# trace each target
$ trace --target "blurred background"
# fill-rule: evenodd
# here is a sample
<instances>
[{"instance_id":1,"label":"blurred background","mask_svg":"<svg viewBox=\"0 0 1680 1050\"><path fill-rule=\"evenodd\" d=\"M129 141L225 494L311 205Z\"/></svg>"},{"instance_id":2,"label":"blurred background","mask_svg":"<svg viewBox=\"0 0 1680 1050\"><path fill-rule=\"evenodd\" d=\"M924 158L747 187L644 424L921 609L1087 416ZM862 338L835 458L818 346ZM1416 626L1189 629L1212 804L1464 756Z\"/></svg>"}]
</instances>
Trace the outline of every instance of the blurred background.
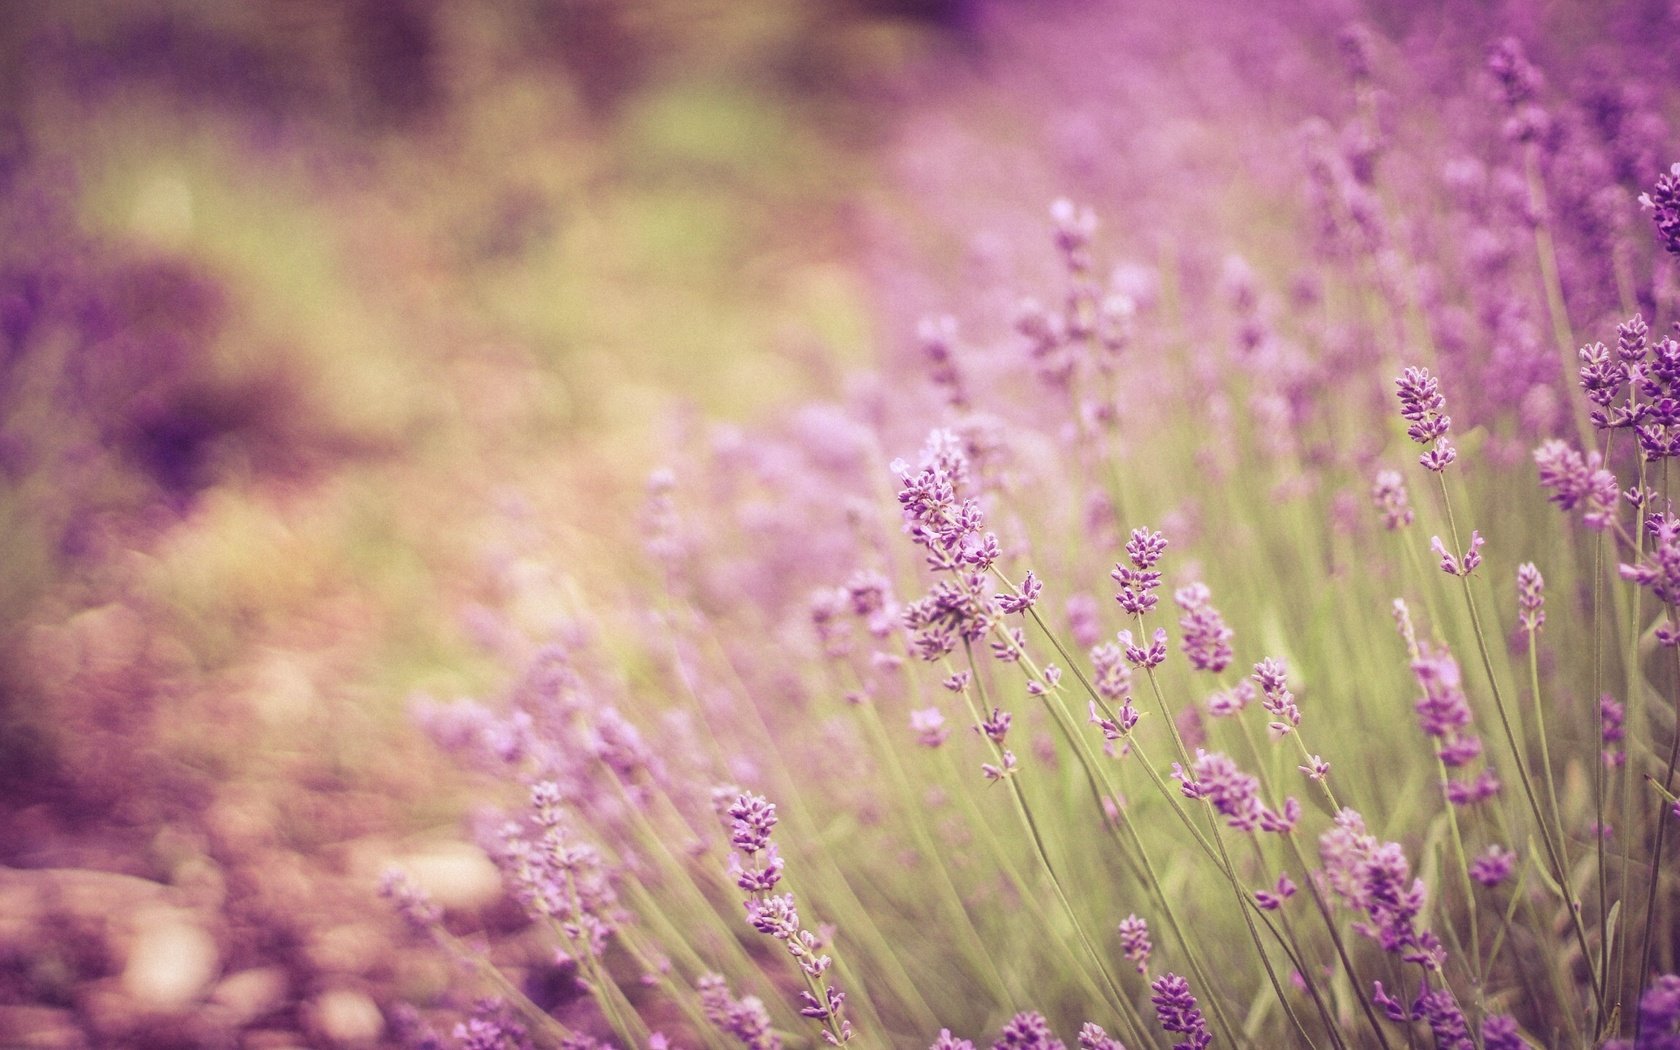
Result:
<instances>
[{"instance_id":1,"label":"blurred background","mask_svg":"<svg viewBox=\"0 0 1680 1050\"><path fill-rule=\"evenodd\" d=\"M0 2L0 866L0 1046L374 1045L389 1042L396 924L370 903L374 879L391 856L428 858L445 892L490 906L496 879L456 830L464 806L450 776L407 728L403 700L417 688L452 696L500 679L471 611L501 605L516 588L530 629L549 626L529 577L551 572L570 600L612 582L658 449L696 416L747 419L870 354L872 319L862 306L858 208L924 60L976 61L976 16L962 0L515 0L492 4L407 0Z\"/></svg>"}]
</instances>

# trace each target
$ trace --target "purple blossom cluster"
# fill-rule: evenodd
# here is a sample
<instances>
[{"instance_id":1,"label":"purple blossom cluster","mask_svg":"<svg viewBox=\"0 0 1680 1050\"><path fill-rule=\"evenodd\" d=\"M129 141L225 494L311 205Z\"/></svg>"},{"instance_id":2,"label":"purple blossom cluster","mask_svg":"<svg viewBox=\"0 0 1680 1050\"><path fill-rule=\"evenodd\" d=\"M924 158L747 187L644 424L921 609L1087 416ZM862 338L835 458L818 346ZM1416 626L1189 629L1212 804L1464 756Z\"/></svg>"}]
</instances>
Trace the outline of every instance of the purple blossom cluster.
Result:
<instances>
[{"instance_id":1,"label":"purple blossom cluster","mask_svg":"<svg viewBox=\"0 0 1680 1050\"><path fill-rule=\"evenodd\" d=\"M1445 403L1439 389L1439 382L1427 369L1409 366L1396 382L1403 417L1408 423L1407 434L1415 442L1427 447L1419 462L1428 470L1439 474L1455 460L1457 452L1448 436L1452 420L1443 412Z\"/></svg>"},{"instance_id":2,"label":"purple blossom cluster","mask_svg":"<svg viewBox=\"0 0 1680 1050\"><path fill-rule=\"evenodd\" d=\"M717 974L704 974L697 981L700 1003L707 1019L722 1032L734 1039L749 1050L780 1050L782 1044L778 1035L773 1031L771 1019L763 1002L755 996L734 997L725 978Z\"/></svg>"},{"instance_id":3,"label":"purple blossom cluster","mask_svg":"<svg viewBox=\"0 0 1680 1050\"><path fill-rule=\"evenodd\" d=\"M1680 257L1680 163L1676 163L1669 172L1658 176L1654 186L1639 198L1640 205L1651 213L1651 218L1656 228L1659 240L1666 251Z\"/></svg>"},{"instance_id":4,"label":"purple blossom cluster","mask_svg":"<svg viewBox=\"0 0 1680 1050\"><path fill-rule=\"evenodd\" d=\"M1198 749L1188 772L1179 763L1173 763L1173 775L1180 783L1181 792L1186 798L1207 800L1218 814L1225 816L1230 827L1243 831L1259 830L1286 833L1293 830L1301 815L1299 803L1293 798L1287 798L1279 811L1264 805L1260 799L1258 779L1242 771L1228 755Z\"/></svg>"},{"instance_id":5,"label":"purple blossom cluster","mask_svg":"<svg viewBox=\"0 0 1680 1050\"><path fill-rule=\"evenodd\" d=\"M1459 665L1449 652L1421 645L1412 665L1412 671L1423 692L1416 705L1420 728L1435 744L1436 754L1447 770L1463 769L1483 754L1483 741L1472 729L1472 714L1463 689ZM1443 787L1448 799L1459 806L1487 800L1499 791L1500 783L1491 768L1485 768L1471 779L1448 779Z\"/></svg>"},{"instance_id":6,"label":"purple blossom cluster","mask_svg":"<svg viewBox=\"0 0 1680 1050\"><path fill-rule=\"evenodd\" d=\"M579 840L567 821L558 784L544 782L532 787L532 828L512 821L503 826L497 860L509 882L512 895L536 921L550 923L560 935L568 953L597 957L604 953L608 939L623 919L607 862L597 848Z\"/></svg>"},{"instance_id":7,"label":"purple blossom cluster","mask_svg":"<svg viewBox=\"0 0 1680 1050\"><path fill-rule=\"evenodd\" d=\"M1301 715L1293 694L1287 684L1287 667L1282 660L1267 658L1255 665L1252 680L1259 687L1263 709L1274 718L1269 724L1269 730L1274 737L1280 738L1292 732L1300 725Z\"/></svg>"},{"instance_id":8,"label":"purple blossom cluster","mask_svg":"<svg viewBox=\"0 0 1680 1050\"><path fill-rule=\"evenodd\" d=\"M1203 1050L1211 1044L1212 1036L1205 1019L1185 979L1175 974L1166 973L1151 984L1151 1001L1155 1008L1159 1022L1166 1031L1187 1037L1174 1044L1173 1050Z\"/></svg>"},{"instance_id":9,"label":"purple blossom cluster","mask_svg":"<svg viewBox=\"0 0 1680 1050\"><path fill-rule=\"evenodd\" d=\"M1317 876L1325 889L1347 908L1363 916L1354 929L1374 940L1386 951L1431 973L1441 971L1446 953L1440 939L1419 925L1427 902L1427 890L1421 878L1413 878L1403 848L1396 842L1383 842L1367 832L1364 818L1354 810L1344 809L1335 816L1334 826L1320 835L1319 850L1322 867Z\"/></svg>"},{"instance_id":10,"label":"purple blossom cluster","mask_svg":"<svg viewBox=\"0 0 1680 1050\"><path fill-rule=\"evenodd\" d=\"M739 853L730 855L729 868L737 886L748 894L744 902L748 923L757 931L780 941L803 973L809 987L800 992L801 1015L822 1024L824 1041L837 1047L853 1037L852 1023L843 1014L846 994L824 980L834 961L831 956L823 953L824 938L802 927L792 893L773 893L782 876L784 864L770 838L777 821L776 806L760 795L744 792L737 795L724 813L730 820L730 842Z\"/></svg>"},{"instance_id":11,"label":"purple blossom cluster","mask_svg":"<svg viewBox=\"0 0 1680 1050\"><path fill-rule=\"evenodd\" d=\"M1233 657L1231 642L1234 635L1219 612L1211 603L1211 593L1206 585L1198 582L1177 589L1174 593L1174 601L1184 613L1178 624L1183 632L1182 647L1188 661L1194 669L1214 673L1222 672L1230 663Z\"/></svg>"},{"instance_id":12,"label":"purple blossom cluster","mask_svg":"<svg viewBox=\"0 0 1680 1050\"><path fill-rule=\"evenodd\" d=\"M1133 529L1125 547L1130 565L1118 563L1110 575L1121 586L1115 598L1127 615L1140 617L1154 608L1158 600L1154 592L1161 586L1162 573L1155 568L1167 545L1166 538L1160 533L1144 528Z\"/></svg>"}]
</instances>

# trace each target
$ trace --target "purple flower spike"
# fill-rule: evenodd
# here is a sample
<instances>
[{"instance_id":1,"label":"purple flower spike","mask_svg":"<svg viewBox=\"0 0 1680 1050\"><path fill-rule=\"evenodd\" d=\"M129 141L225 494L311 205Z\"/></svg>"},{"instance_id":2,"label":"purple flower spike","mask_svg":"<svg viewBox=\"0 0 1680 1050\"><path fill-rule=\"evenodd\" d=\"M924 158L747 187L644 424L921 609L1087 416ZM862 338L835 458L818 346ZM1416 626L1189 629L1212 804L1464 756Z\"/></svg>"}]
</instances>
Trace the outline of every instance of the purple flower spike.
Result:
<instances>
[{"instance_id":1,"label":"purple flower spike","mask_svg":"<svg viewBox=\"0 0 1680 1050\"><path fill-rule=\"evenodd\" d=\"M1456 1000L1450 991L1442 989L1428 992L1420 996L1415 1008L1416 1017L1428 1023L1439 1050L1475 1050L1475 1044L1470 1035L1469 1024Z\"/></svg>"},{"instance_id":2,"label":"purple flower spike","mask_svg":"<svg viewBox=\"0 0 1680 1050\"><path fill-rule=\"evenodd\" d=\"M1508 1015L1490 1015L1484 1020L1481 1032L1485 1050L1526 1050L1528 1044L1521 1039L1516 1021Z\"/></svg>"},{"instance_id":3,"label":"purple flower spike","mask_svg":"<svg viewBox=\"0 0 1680 1050\"><path fill-rule=\"evenodd\" d=\"M708 1020L721 1031L735 1039L750 1050L781 1050L781 1040L774 1034L768 1011L762 1001L755 996L747 996L737 1000L731 993L724 978L715 974L708 974L699 978L697 985L702 1008Z\"/></svg>"},{"instance_id":4,"label":"purple flower spike","mask_svg":"<svg viewBox=\"0 0 1680 1050\"><path fill-rule=\"evenodd\" d=\"M1490 888L1496 887L1509 876L1516 858L1514 853L1496 844L1490 846L1471 863L1469 872L1472 879L1484 886Z\"/></svg>"},{"instance_id":5,"label":"purple flower spike","mask_svg":"<svg viewBox=\"0 0 1680 1050\"><path fill-rule=\"evenodd\" d=\"M1654 187L1639 198L1639 204L1651 213L1659 239L1666 251L1680 256L1680 162L1671 167L1670 173L1659 176Z\"/></svg>"},{"instance_id":6,"label":"purple flower spike","mask_svg":"<svg viewBox=\"0 0 1680 1050\"><path fill-rule=\"evenodd\" d=\"M1147 921L1132 913L1118 925L1118 930L1124 958L1135 965L1139 974L1146 974L1152 949L1151 936Z\"/></svg>"},{"instance_id":7,"label":"purple flower spike","mask_svg":"<svg viewBox=\"0 0 1680 1050\"><path fill-rule=\"evenodd\" d=\"M1301 716L1293 695L1287 684L1287 668L1283 661L1269 658L1256 664L1252 678L1259 685L1264 697L1262 707L1275 718L1268 727L1274 739L1280 739L1300 724Z\"/></svg>"},{"instance_id":8,"label":"purple flower spike","mask_svg":"<svg viewBox=\"0 0 1680 1050\"><path fill-rule=\"evenodd\" d=\"M992 1050L1066 1050L1065 1044L1056 1037L1043 1015L1036 1012L1028 1011L1016 1014L1001 1030L998 1039L993 1045Z\"/></svg>"},{"instance_id":9,"label":"purple flower spike","mask_svg":"<svg viewBox=\"0 0 1680 1050\"><path fill-rule=\"evenodd\" d=\"M1125 1050L1124 1045L1117 1040L1109 1036L1102 1027L1094 1023L1087 1022L1082 1027L1078 1037L1079 1050Z\"/></svg>"},{"instance_id":10,"label":"purple flower spike","mask_svg":"<svg viewBox=\"0 0 1680 1050\"><path fill-rule=\"evenodd\" d=\"M1409 497L1401 475L1394 470L1383 470L1376 473L1371 490L1371 499L1383 517L1385 527L1392 531L1412 524L1415 516L1409 502Z\"/></svg>"},{"instance_id":11,"label":"purple flower spike","mask_svg":"<svg viewBox=\"0 0 1680 1050\"><path fill-rule=\"evenodd\" d=\"M1001 753L1001 765L994 765L990 763L984 763L981 767L982 773L988 781L994 782L1000 781L1014 774L1018 767L1017 760L1013 752L1004 748Z\"/></svg>"},{"instance_id":12,"label":"purple flower spike","mask_svg":"<svg viewBox=\"0 0 1680 1050\"><path fill-rule=\"evenodd\" d=\"M1596 452L1589 452L1584 456L1561 440L1554 439L1545 442L1534 451L1534 459L1539 469L1539 479L1543 487L1551 490L1548 499L1564 511L1571 511L1578 506L1584 508L1583 523L1598 532L1608 528L1613 521L1620 493L1615 475L1603 467L1602 457Z\"/></svg>"},{"instance_id":13,"label":"purple flower spike","mask_svg":"<svg viewBox=\"0 0 1680 1050\"><path fill-rule=\"evenodd\" d=\"M954 1037L948 1029L941 1029L939 1037L930 1045L929 1050L976 1050L973 1041Z\"/></svg>"},{"instance_id":14,"label":"purple flower spike","mask_svg":"<svg viewBox=\"0 0 1680 1050\"><path fill-rule=\"evenodd\" d=\"M1409 422L1408 434L1416 443L1429 444L1448 432L1451 419L1443 414L1444 399L1440 393L1438 380L1425 368L1408 367L1396 382L1398 397L1402 405L1402 417Z\"/></svg>"},{"instance_id":15,"label":"purple flower spike","mask_svg":"<svg viewBox=\"0 0 1680 1050\"><path fill-rule=\"evenodd\" d=\"M1479 532L1473 530L1468 550L1460 557L1447 550L1443 541L1439 536L1432 537L1431 549L1439 558L1442 571L1448 574L1463 577L1470 575L1481 563L1480 549L1485 543Z\"/></svg>"},{"instance_id":16,"label":"purple flower spike","mask_svg":"<svg viewBox=\"0 0 1680 1050\"><path fill-rule=\"evenodd\" d=\"M731 841L736 848L749 855L757 852L767 846L771 832L777 821L775 805L762 796L743 792L726 811L732 822Z\"/></svg>"},{"instance_id":17,"label":"purple flower spike","mask_svg":"<svg viewBox=\"0 0 1680 1050\"><path fill-rule=\"evenodd\" d=\"M1192 668L1217 673L1224 670L1234 657L1230 644L1234 634L1226 625L1219 611L1212 606L1210 592L1204 584L1194 583L1175 591L1174 600L1185 612L1179 623L1183 632L1182 647Z\"/></svg>"},{"instance_id":18,"label":"purple flower spike","mask_svg":"<svg viewBox=\"0 0 1680 1050\"><path fill-rule=\"evenodd\" d=\"M943 744L948 737L949 732L946 726L944 716L936 706L923 709L915 710L910 713L910 729L917 734L918 742L924 746L931 748L936 748Z\"/></svg>"},{"instance_id":19,"label":"purple flower spike","mask_svg":"<svg viewBox=\"0 0 1680 1050\"><path fill-rule=\"evenodd\" d=\"M1606 694L1600 698L1599 707L1602 729L1602 736L1605 746L1602 758L1606 766L1616 768L1626 764L1626 753L1615 746L1624 739L1625 732L1624 728L1625 706L1615 700L1610 695Z\"/></svg>"},{"instance_id":20,"label":"purple flower spike","mask_svg":"<svg viewBox=\"0 0 1680 1050\"><path fill-rule=\"evenodd\" d=\"M1167 637L1165 629L1157 628L1148 647L1135 644L1130 630L1118 632L1118 641L1124 647L1125 657L1133 666L1148 670L1158 666L1165 661L1167 653Z\"/></svg>"},{"instance_id":21,"label":"purple flower spike","mask_svg":"<svg viewBox=\"0 0 1680 1050\"><path fill-rule=\"evenodd\" d=\"M1028 571L1022 581L1019 590L1019 594L1000 594L995 596L999 609L1006 614L1024 613L1033 607L1042 591L1042 583L1035 576L1033 572Z\"/></svg>"},{"instance_id":22,"label":"purple flower spike","mask_svg":"<svg viewBox=\"0 0 1680 1050\"><path fill-rule=\"evenodd\" d=\"M1134 566L1139 569L1150 569L1157 563L1167 547L1167 540L1162 533L1144 528L1136 528L1131 532L1125 549Z\"/></svg>"},{"instance_id":23,"label":"purple flower spike","mask_svg":"<svg viewBox=\"0 0 1680 1050\"><path fill-rule=\"evenodd\" d=\"M383 874L379 887L380 895L390 901L407 924L416 932L430 937L442 923L443 915L441 910L407 872L397 868L390 868Z\"/></svg>"},{"instance_id":24,"label":"purple flower spike","mask_svg":"<svg viewBox=\"0 0 1680 1050\"><path fill-rule=\"evenodd\" d=\"M1420 458L1420 463L1427 469L1439 473L1456 458L1456 451L1447 436L1451 423L1450 417L1443 413L1444 401L1440 393L1438 381L1424 368L1408 367L1396 382L1403 417L1408 423L1408 436L1417 443L1431 447Z\"/></svg>"},{"instance_id":25,"label":"purple flower spike","mask_svg":"<svg viewBox=\"0 0 1680 1050\"><path fill-rule=\"evenodd\" d=\"M1201 1011L1185 979L1175 974L1167 973L1153 983L1151 1001L1155 1007L1159 1022L1166 1031L1187 1036L1185 1040L1174 1044L1173 1050L1203 1050L1213 1041Z\"/></svg>"},{"instance_id":26,"label":"purple flower spike","mask_svg":"<svg viewBox=\"0 0 1680 1050\"><path fill-rule=\"evenodd\" d=\"M1530 561L1519 566L1517 572L1518 598L1518 618L1521 628L1531 633L1538 631L1545 621L1544 604L1544 580L1536 566Z\"/></svg>"}]
</instances>

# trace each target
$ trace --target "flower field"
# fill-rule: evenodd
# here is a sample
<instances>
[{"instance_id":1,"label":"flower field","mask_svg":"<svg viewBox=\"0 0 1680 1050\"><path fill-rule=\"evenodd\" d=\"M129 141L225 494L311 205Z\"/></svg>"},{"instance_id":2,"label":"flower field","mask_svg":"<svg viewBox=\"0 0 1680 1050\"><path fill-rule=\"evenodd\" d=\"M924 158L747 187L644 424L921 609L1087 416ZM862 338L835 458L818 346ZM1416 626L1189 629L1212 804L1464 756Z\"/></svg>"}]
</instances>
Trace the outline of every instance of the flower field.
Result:
<instances>
[{"instance_id":1,"label":"flower field","mask_svg":"<svg viewBox=\"0 0 1680 1050\"><path fill-rule=\"evenodd\" d=\"M700 3L578 3L503 12L412 3L243 22L182 5L171 19L42 18L7 37L21 64L0 300L8 346L0 450L8 475L0 1044L42 1046L799 1048L1666 1048L1680 1043L1680 476L1680 8L1664 4L768 3L753 13Z\"/></svg>"}]
</instances>

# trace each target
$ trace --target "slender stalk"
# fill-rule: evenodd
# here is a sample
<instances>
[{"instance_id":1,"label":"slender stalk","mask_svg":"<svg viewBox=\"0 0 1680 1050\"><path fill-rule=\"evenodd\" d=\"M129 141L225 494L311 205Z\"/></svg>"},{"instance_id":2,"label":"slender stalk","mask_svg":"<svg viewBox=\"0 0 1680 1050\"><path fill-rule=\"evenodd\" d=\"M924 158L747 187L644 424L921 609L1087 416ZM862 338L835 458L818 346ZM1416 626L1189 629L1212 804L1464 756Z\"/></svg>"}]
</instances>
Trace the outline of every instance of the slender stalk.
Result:
<instances>
[{"instance_id":1,"label":"slender stalk","mask_svg":"<svg viewBox=\"0 0 1680 1050\"><path fill-rule=\"evenodd\" d=\"M1670 822L1661 811L1662 806L1660 802L1656 818L1656 832L1651 855L1649 880L1642 937L1641 961L1638 978L1641 990L1650 975L1654 943L1653 939L1667 828ZM1680 719L1677 719L1661 788L1671 798L1674 794L1676 766L1680 761ZM1680 647L1669 647L1673 657L1675 681L1680 684ZM1643 1015L1636 1012L1635 1045L1639 1045L1642 1033ZM1675 612L1671 605L1668 611L1671 629L1680 630L1680 623L1676 623Z\"/></svg>"},{"instance_id":2,"label":"slender stalk","mask_svg":"<svg viewBox=\"0 0 1680 1050\"><path fill-rule=\"evenodd\" d=\"M1601 1019L1604 1007L1604 986L1601 973L1591 963L1592 957L1581 920L1579 904L1571 887L1570 873L1564 866L1541 807L1495 671L1486 635L1472 591L1468 574L1460 577L1478 648L1494 700L1496 710L1531 811L1538 825L1554 875L1563 890L1572 928L1584 961L1588 962L1588 972ZM1437 471L1436 476L1439 483L1455 552L1462 549L1444 477Z\"/></svg>"},{"instance_id":3,"label":"slender stalk","mask_svg":"<svg viewBox=\"0 0 1680 1050\"><path fill-rule=\"evenodd\" d=\"M1132 1031L1133 1038L1143 1040L1148 1029L1129 998L1124 995L1073 906L1054 867L1037 823L1014 771L1004 768L1000 779L1006 782L1017 809L1058 902L1074 930L1095 971L1099 975L1114 1008ZM988 705L983 684L984 676L977 673L971 643L964 639L964 649L978 696L969 698L977 729L985 719L981 713ZM1001 745L987 737L1002 768ZM977 699L981 707L972 708Z\"/></svg>"},{"instance_id":4,"label":"slender stalk","mask_svg":"<svg viewBox=\"0 0 1680 1050\"><path fill-rule=\"evenodd\" d=\"M1218 853L1220 866L1226 873L1237 899L1247 930L1259 956L1273 990L1302 1038L1310 1045L1311 1040L1284 993L1280 980L1260 938L1249 908L1251 901L1238 880L1218 828L1218 818L1208 808L1207 817L1210 828L1210 838ZM1153 668L1146 668L1146 676L1163 719L1169 729L1181 762L1186 770L1190 768L1192 761L1167 704ZM1135 619L1141 633L1144 629L1142 617L1140 613ZM1386 1049L1389 1044L1379 1031L1379 1040ZM1162 783L1163 793L1171 794Z\"/></svg>"}]
</instances>

